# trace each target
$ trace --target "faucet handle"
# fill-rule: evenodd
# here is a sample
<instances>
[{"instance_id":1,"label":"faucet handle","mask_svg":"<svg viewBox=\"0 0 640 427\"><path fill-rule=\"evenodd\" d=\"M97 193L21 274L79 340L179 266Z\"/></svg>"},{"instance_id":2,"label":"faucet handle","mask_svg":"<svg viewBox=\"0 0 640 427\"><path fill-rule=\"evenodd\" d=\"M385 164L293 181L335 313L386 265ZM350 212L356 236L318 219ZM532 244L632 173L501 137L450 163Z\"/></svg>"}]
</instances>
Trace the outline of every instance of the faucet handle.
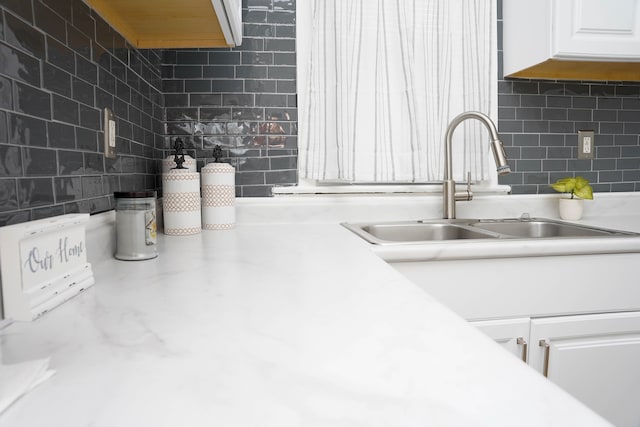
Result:
<instances>
[{"instance_id":1,"label":"faucet handle","mask_svg":"<svg viewBox=\"0 0 640 427\"><path fill-rule=\"evenodd\" d=\"M473 194L471 190L471 174L470 170L467 174L467 183L466 190L463 192L456 192L455 195L455 200L458 201L469 201L473 199Z\"/></svg>"}]
</instances>

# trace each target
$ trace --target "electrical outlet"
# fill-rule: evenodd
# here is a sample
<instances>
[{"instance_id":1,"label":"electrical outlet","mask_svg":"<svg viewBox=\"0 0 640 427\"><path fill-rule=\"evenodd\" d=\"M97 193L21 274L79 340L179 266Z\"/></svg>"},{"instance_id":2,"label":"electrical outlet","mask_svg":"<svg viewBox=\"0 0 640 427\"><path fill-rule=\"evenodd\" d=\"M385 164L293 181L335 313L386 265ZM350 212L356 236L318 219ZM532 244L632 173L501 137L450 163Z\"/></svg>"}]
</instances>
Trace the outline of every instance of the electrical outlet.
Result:
<instances>
[{"instance_id":1,"label":"electrical outlet","mask_svg":"<svg viewBox=\"0 0 640 427\"><path fill-rule=\"evenodd\" d=\"M104 153L105 157L110 158L116 158L116 127L115 116L109 108L105 108L103 114L104 119L103 123L104 131Z\"/></svg>"},{"instance_id":2,"label":"electrical outlet","mask_svg":"<svg viewBox=\"0 0 640 427\"><path fill-rule=\"evenodd\" d=\"M594 159L595 143L595 136L594 131L578 131L578 159Z\"/></svg>"}]
</instances>

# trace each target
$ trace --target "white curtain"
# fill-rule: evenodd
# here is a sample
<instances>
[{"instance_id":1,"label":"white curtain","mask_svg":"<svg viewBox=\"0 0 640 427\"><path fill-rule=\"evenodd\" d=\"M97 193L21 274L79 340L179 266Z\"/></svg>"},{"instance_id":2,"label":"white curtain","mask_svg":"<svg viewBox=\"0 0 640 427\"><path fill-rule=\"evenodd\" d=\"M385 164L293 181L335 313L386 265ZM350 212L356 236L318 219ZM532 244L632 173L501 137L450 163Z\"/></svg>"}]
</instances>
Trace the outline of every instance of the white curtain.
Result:
<instances>
[{"instance_id":1,"label":"white curtain","mask_svg":"<svg viewBox=\"0 0 640 427\"><path fill-rule=\"evenodd\" d=\"M472 110L481 111L495 119L497 114L496 3L492 0L297 0L299 138L299 174L301 178L355 182L433 182L442 180L445 130L450 120L461 112ZM477 121L467 121L454 133L454 179L466 181L466 171L471 171L474 181L485 180L496 174L490 167L488 133Z\"/></svg>"}]
</instances>

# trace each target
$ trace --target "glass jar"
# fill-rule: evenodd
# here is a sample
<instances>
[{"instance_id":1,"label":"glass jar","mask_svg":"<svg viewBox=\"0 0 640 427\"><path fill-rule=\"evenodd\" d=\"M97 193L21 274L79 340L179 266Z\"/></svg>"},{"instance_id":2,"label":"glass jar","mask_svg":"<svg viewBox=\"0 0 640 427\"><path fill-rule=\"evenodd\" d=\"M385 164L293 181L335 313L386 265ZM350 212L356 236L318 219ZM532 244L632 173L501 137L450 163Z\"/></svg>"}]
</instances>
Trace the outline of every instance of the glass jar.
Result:
<instances>
[{"instance_id":1,"label":"glass jar","mask_svg":"<svg viewBox=\"0 0 640 427\"><path fill-rule=\"evenodd\" d=\"M114 192L116 207L116 251L115 258L122 260L142 260L154 258L158 256L156 241L156 191L138 191L136 192Z\"/></svg>"}]
</instances>

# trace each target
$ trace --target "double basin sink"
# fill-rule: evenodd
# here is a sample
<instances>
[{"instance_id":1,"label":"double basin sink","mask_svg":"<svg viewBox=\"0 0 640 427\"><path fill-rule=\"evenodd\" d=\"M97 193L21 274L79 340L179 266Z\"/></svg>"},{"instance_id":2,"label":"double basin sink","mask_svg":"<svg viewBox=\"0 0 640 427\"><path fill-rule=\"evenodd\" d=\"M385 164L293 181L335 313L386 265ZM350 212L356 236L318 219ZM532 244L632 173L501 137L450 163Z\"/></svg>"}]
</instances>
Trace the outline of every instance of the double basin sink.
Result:
<instances>
[{"instance_id":1,"label":"double basin sink","mask_svg":"<svg viewBox=\"0 0 640 427\"><path fill-rule=\"evenodd\" d=\"M473 239L528 239L632 236L638 236L638 234L589 226L542 218L528 218L524 217L511 219L446 219L377 223L343 223L346 228L373 244L384 245L412 244Z\"/></svg>"}]
</instances>

